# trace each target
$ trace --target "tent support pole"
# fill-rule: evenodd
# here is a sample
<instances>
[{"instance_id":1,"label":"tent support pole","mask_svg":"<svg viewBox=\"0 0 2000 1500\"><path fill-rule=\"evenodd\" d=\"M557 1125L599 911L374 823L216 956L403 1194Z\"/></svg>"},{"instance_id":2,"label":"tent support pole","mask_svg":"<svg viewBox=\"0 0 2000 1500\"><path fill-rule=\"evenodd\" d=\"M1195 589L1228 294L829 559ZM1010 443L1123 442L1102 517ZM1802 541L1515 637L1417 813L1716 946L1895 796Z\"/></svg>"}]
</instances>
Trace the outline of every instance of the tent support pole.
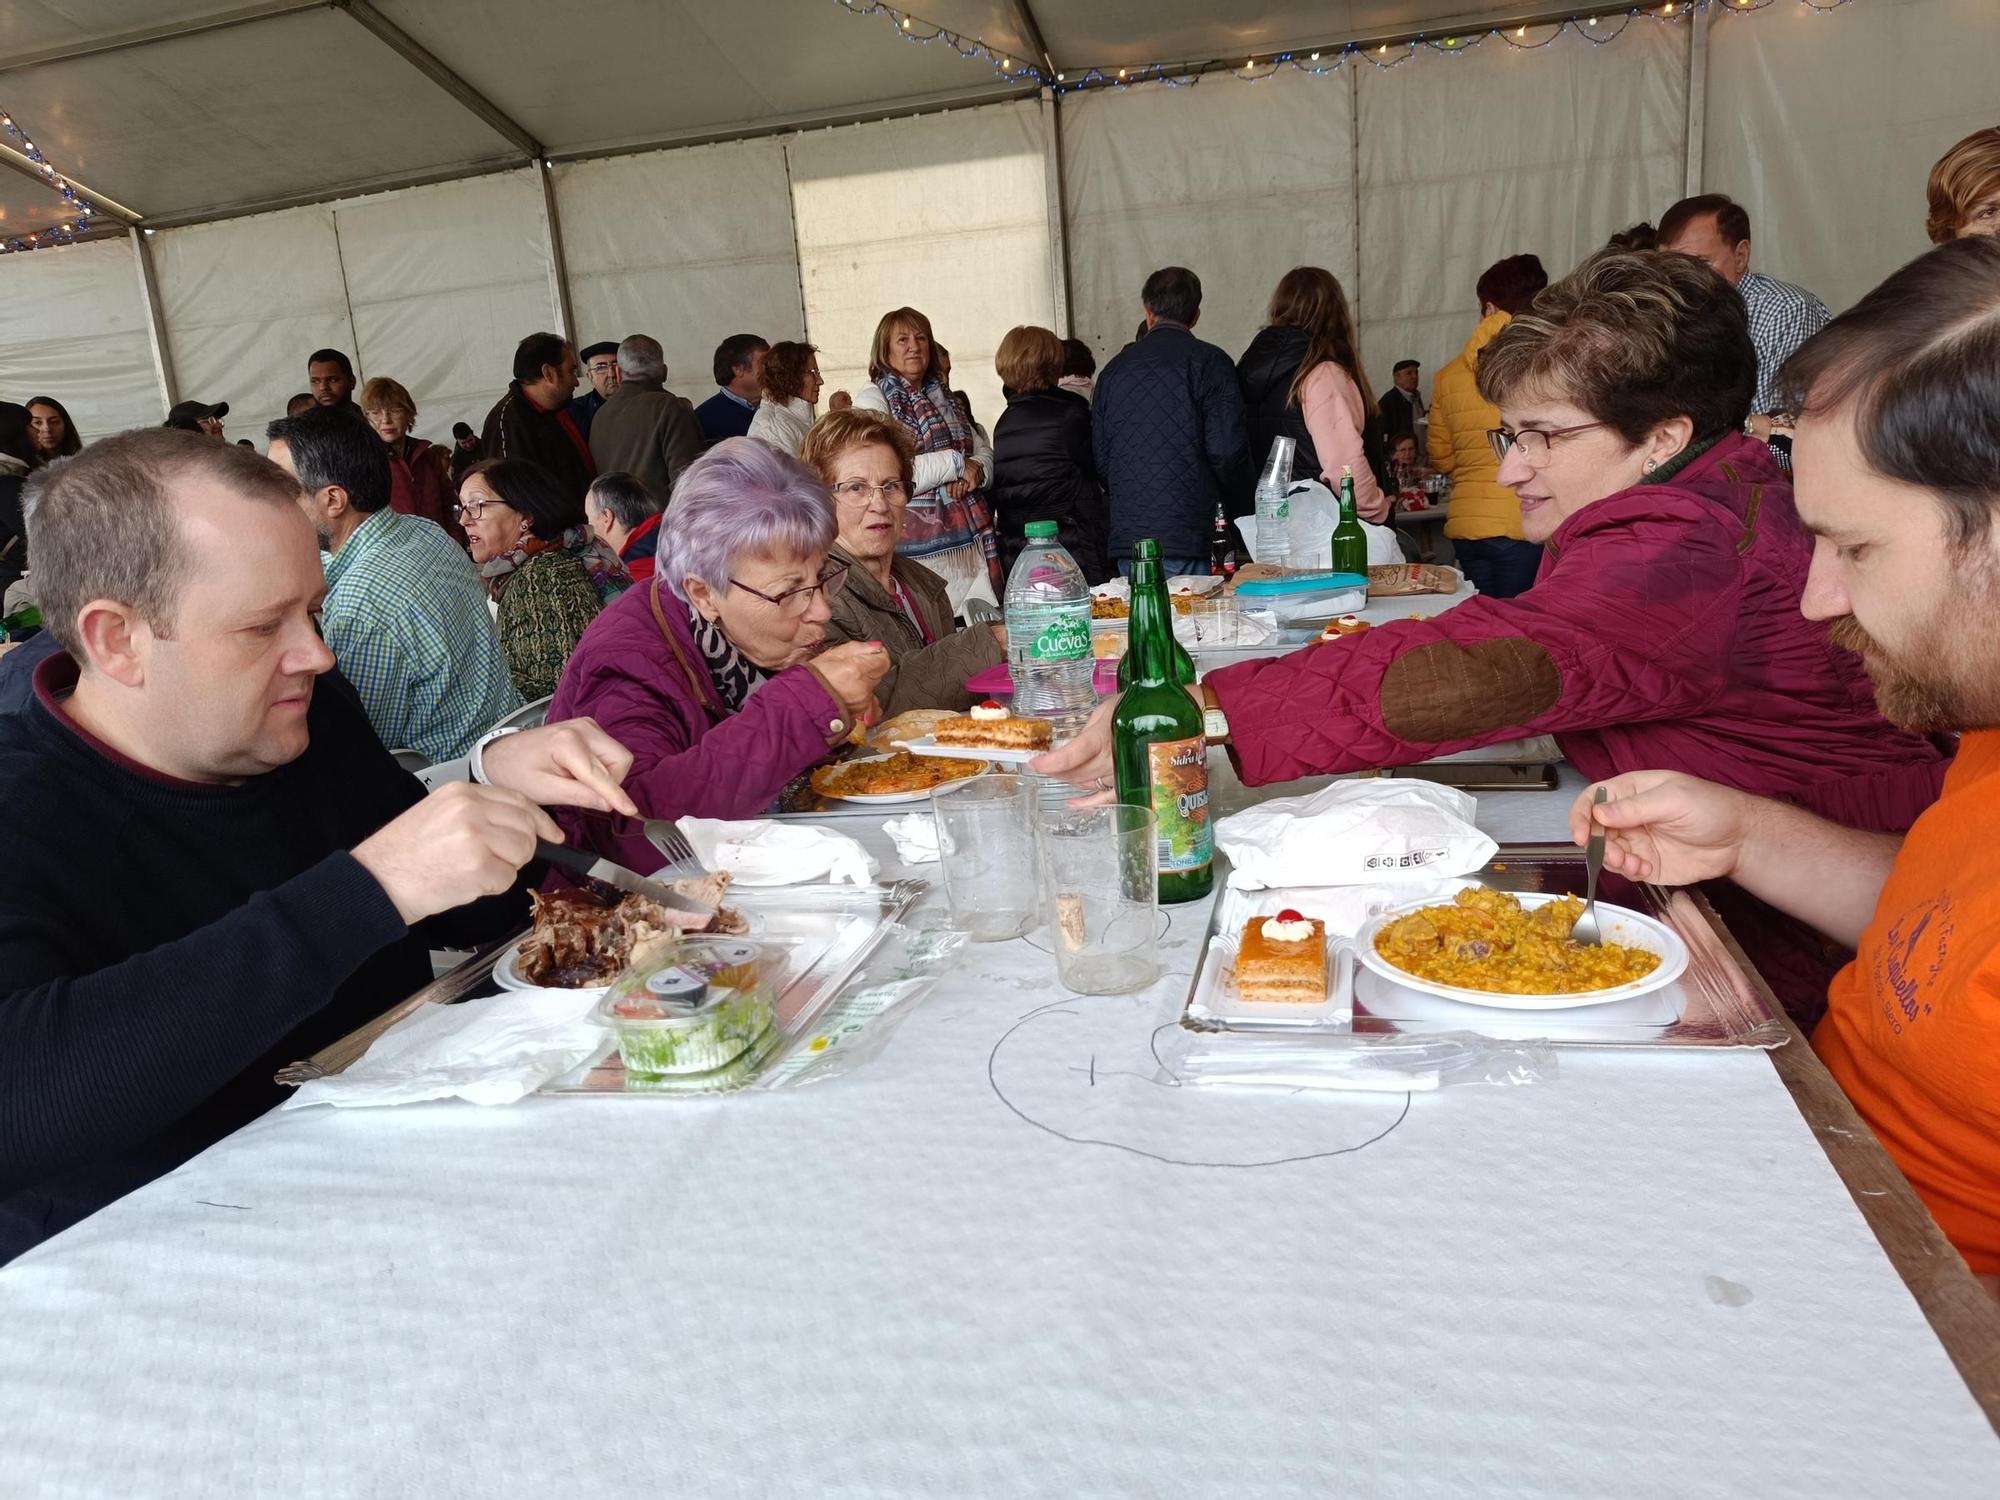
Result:
<instances>
[{"instance_id":1,"label":"tent support pole","mask_svg":"<svg viewBox=\"0 0 2000 1500\"><path fill-rule=\"evenodd\" d=\"M1046 87L1041 93L1041 109L1045 122L1045 181L1048 198L1048 213L1052 234L1051 254L1052 320L1065 337L1074 337L1073 313L1070 300L1071 252L1066 203L1067 198L1060 124L1060 100Z\"/></svg>"},{"instance_id":2,"label":"tent support pole","mask_svg":"<svg viewBox=\"0 0 2000 1500\"><path fill-rule=\"evenodd\" d=\"M137 227L130 227L128 233L147 322L150 347L164 410L171 408L179 399L171 361L166 329L162 318L153 263L144 231Z\"/></svg>"},{"instance_id":3,"label":"tent support pole","mask_svg":"<svg viewBox=\"0 0 2000 1500\"><path fill-rule=\"evenodd\" d=\"M1356 328L1356 340L1363 317L1361 292L1363 286L1362 265L1360 136L1358 91L1360 78L1357 69L1350 66L1346 69L1348 89L1350 152L1350 198L1352 209L1351 239L1354 269L1354 281L1351 318ZM1364 407L1372 398L1374 393L1363 391Z\"/></svg>"},{"instance_id":4,"label":"tent support pole","mask_svg":"<svg viewBox=\"0 0 2000 1500\"><path fill-rule=\"evenodd\" d=\"M1690 24L1686 104L1685 151L1683 196L1694 196L1701 193L1704 161L1708 38L1710 33L1710 13L1705 7L1694 11Z\"/></svg>"},{"instance_id":5,"label":"tent support pole","mask_svg":"<svg viewBox=\"0 0 2000 1500\"><path fill-rule=\"evenodd\" d=\"M346 12L352 19L423 74L439 88L529 158L539 161L545 155L539 140L367 0L327 0L335 8Z\"/></svg>"},{"instance_id":6,"label":"tent support pole","mask_svg":"<svg viewBox=\"0 0 2000 1500\"><path fill-rule=\"evenodd\" d=\"M558 205L553 184L553 168L546 160L537 160L532 167L539 181L549 248L549 270L552 293L563 337L573 343L577 340Z\"/></svg>"},{"instance_id":7,"label":"tent support pole","mask_svg":"<svg viewBox=\"0 0 2000 1500\"><path fill-rule=\"evenodd\" d=\"M0 74L47 64L103 55L155 43L224 30L254 22L323 9L329 0L268 0L227 11L114 34L68 45L12 54L0 62Z\"/></svg>"}]
</instances>

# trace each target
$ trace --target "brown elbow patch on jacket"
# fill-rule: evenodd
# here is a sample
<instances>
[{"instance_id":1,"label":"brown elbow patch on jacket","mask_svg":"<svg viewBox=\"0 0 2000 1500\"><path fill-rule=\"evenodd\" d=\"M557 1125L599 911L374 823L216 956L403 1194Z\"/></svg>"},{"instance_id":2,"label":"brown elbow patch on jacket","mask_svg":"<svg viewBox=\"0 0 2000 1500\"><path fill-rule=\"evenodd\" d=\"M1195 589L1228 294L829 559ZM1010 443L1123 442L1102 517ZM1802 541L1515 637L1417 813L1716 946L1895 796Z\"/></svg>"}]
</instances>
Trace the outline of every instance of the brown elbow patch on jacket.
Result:
<instances>
[{"instance_id":1,"label":"brown elbow patch on jacket","mask_svg":"<svg viewBox=\"0 0 2000 1500\"><path fill-rule=\"evenodd\" d=\"M1560 671L1545 649L1524 637L1507 637L1465 645L1443 640L1414 648L1395 659L1384 672L1379 692L1384 728L1401 739L1429 743L1474 737L1534 720L1558 702L1562 685Z\"/></svg>"}]
</instances>

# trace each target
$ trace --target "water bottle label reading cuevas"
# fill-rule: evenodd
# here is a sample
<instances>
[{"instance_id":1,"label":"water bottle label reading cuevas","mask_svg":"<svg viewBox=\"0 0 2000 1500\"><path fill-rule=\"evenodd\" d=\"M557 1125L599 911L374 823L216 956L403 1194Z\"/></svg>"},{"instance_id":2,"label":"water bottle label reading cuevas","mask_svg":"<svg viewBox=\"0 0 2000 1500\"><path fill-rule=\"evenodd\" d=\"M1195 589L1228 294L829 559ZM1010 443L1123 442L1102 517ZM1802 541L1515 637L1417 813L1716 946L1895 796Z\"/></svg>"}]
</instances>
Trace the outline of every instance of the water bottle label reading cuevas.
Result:
<instances>
[{"instance_id":1,"label":"water bottle label reading cuevas","mask_svg":"<svg viewBox=\"0 0 2000 1500\"><path fill-rule=\"evenodd\" d=\"M1212 864L1212 840L1209 813L1207 742L1203 735L1188 739L1150 743L1146 747L1152 803L1156 816L1158 873L1164 876L1198 871Z\"/></svg>"},{"instance_id":2,"label":"water bottle label reading cuevas","mask_svg":"<svg viewBox=\"0 0 2000 1500\"><path fill-rule=\"evenodd\" d=\"M1081 610L1066 611L1048 622L1033 640L1028 653L1034 660L1064 662L1089 658L1092 652L1090 615L1087 607Z\"/></svg>"}]
</instances>

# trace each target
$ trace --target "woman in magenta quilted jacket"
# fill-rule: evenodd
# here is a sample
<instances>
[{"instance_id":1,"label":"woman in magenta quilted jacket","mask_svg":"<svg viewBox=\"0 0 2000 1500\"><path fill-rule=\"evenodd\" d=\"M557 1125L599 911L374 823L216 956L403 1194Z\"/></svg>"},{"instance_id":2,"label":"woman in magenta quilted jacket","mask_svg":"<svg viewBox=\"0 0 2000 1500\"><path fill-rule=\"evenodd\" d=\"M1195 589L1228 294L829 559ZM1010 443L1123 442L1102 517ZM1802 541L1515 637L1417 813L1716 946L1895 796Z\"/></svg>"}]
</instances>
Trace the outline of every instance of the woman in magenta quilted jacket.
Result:
<instances>
[{"instance_id":1,"label":"woman in magenta quilted jacket","mask_svg":"<svg viewBox=\"0 0 2000 1500\"><path fill-rule=\"evenodd\" d=\"M592 622L569 657L547 720L591 716L635 756L624 786L639 808L640 819L581 813L561 819L570 838L644 874L660 867L664 857L644 838L642 820L690 815L735 820L761 815L874 711L873 689L889 665L880 642L852 642L821 652L830 595L844 583L844 569L827 567L826 554L838 531L825 486L797 460L751 438L722 441L687 468L662 523L656 573L650 583L631 588Z\"/></svg>"}]
</instances>

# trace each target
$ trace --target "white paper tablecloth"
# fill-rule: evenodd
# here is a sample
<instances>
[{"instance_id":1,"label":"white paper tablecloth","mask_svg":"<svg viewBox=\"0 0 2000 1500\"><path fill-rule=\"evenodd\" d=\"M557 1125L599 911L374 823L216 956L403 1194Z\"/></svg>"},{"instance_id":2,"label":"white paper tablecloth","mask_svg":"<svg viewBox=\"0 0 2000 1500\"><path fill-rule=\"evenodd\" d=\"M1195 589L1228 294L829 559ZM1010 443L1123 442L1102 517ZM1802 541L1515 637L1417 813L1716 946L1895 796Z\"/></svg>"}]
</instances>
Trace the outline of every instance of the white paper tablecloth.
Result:
<instances>
[{"instance_id":1,"label":"white paper tablecloth","mask_svg":"<svg viewBox=\"0 0 2000 1500\"><path fill-rule=\"evenodd\" d=\"M1403 1096L1256 1096L1169 1089L1154 1081L1148 1038L1184 996L1208 914L1199 903L1169 912L1164 977L1148 995L1111 999L1064 996L1034 939L975 947L868 1068L821 1089L715 1100L536 1099L502 1111L440 1105L274 1115L0 1271L0 1493L78 1496L838 1495L855 1497L1452 1496L1955 1500L2000 1492L2000 1447L1761 1053L1564 1054L1554 1085ZM1485 799L1482 820L1500 837L1550 836L1567 796L1511 793ZM857 827L897 874L879 828Z\"/></svg>"}]
</instances>

